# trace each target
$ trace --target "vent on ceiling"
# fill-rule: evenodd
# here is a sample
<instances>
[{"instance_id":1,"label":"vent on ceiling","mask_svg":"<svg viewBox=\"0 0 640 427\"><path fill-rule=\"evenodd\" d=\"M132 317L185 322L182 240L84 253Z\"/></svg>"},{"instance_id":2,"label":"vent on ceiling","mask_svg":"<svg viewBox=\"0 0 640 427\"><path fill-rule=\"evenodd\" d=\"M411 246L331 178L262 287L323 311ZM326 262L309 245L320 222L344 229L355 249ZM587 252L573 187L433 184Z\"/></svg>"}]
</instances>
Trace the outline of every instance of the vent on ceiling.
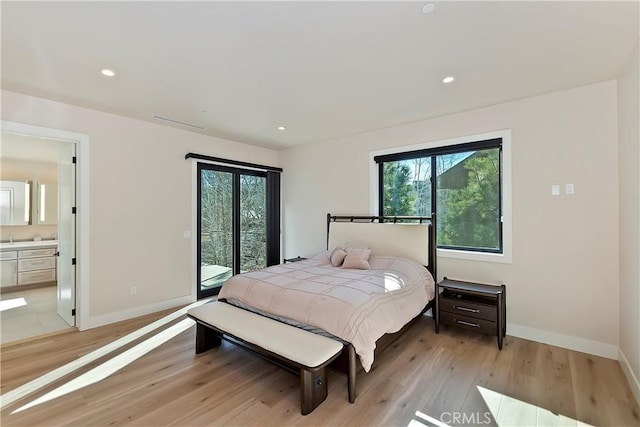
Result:
<instances>
[{"instance_id":1,"label":"vent on ceiling","mask_svg":"<svg viewBox=\"0 0 640 427\"><path fill-rule=\"evenodd\" d=\"M206 128L201 126L189 123L176 120L156 115L152 115L153 118L164 121L182 125L202 130L206 130Z\"/></svg>"}]
</instances>

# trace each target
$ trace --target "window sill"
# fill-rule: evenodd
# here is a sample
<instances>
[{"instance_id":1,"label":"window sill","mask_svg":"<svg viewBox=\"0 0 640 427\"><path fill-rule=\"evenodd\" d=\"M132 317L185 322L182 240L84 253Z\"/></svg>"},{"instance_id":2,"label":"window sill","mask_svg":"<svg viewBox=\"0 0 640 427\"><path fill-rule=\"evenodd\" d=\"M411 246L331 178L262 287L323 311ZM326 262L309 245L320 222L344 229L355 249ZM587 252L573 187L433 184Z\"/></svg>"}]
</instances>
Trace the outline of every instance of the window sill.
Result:
<instances>
[{"instance_id":1,"label":"window sill","mask_svg":"<svg viewBox=\"0 0 640 427\"><path fill-rule=\"evenodd\" d=\"M437 249L437 255L440 257L458 259L474 261L487 262L510 264L512 263L511 254L509 253L501 253L503 254L480 252L475 252L458 250L448 249Z\"/></svg>"}]
</instances>

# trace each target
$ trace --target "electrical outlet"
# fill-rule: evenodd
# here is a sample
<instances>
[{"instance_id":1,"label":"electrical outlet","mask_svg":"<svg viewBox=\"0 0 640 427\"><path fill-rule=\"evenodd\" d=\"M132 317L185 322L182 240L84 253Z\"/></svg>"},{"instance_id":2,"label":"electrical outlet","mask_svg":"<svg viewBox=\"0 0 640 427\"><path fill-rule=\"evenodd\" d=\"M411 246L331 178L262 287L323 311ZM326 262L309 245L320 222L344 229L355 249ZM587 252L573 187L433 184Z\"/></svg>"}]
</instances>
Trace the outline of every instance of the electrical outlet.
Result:
<instances>
[{"instance_id":1,"label":"electrical outlet","mask_svg":"<svg viewBox=\"0 0 640 427\"><path fill-rule=\"evenodd\" d=\"M137 286L136 288L135 286L130 288L130 295L132 295L132 296L137 294Z\"/></svg>"}]
</instances>

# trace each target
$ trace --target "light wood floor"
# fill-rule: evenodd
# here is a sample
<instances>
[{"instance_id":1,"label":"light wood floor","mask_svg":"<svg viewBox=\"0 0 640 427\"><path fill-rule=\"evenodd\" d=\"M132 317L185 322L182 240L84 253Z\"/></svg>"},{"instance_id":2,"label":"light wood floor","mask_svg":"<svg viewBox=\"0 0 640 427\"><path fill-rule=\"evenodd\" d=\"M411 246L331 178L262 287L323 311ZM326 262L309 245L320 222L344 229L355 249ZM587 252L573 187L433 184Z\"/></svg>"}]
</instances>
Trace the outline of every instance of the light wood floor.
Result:
<instances>
[{"instance_id":1,"label":"light wood floor","mask_svg":"<svg viewBox=\"0 0 640 427\"><path fill-rule=\"evenodd\" d=\"M258 425L405 426L427 424L422 413L452 425L473 424L512 425L576 425L576 421L601 426L640 426L640 413L617 362L508 336L502 351L498 351L495 339L446 328L435 335L431 318L424 317L395 344L383 353L370 373L358 375L358 396L355 404L347 403L346 376L333 371L329 372L329 397L313 413L303 417L299 411L299 389L297 377L229 344L199 355L194 354L195 330L193 326L101 381L15 414L17 409L99 366L154 335L150 333L41 388L33 387L25 397L7 405L4 398L24 385L169 313L166 312L84 332L77 331L1 348L1 387L3 402L0 423L4 426L65 425L82 426L133 425L149 426ZM179 323L183 317L162 328Z\"/></svg>"}]
</instances>

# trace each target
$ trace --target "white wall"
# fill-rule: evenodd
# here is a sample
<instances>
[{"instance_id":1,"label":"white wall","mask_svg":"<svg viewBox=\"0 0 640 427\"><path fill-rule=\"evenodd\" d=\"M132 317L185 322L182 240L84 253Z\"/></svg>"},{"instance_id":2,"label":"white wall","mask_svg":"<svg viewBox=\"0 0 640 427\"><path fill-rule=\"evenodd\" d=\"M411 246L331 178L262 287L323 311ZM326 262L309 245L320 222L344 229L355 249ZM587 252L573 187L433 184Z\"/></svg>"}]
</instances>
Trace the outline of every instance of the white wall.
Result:
<instances>
[{"instance_id":1,"label":"white wall","mask_svg":"<svg viewBox=\"0 0 640 427\"><path fill-rule=\"evenodd\" d=\"M369 155L371 151L506 129L512 129L513 203L513 263L505 264L439 258L439 275L462 279L507 284L508 306L508 334L523 336L566 347L617 358L619 322L618 255L618 168L616 101L616 81L601 83L457 114L374 131L282 151L283 185L284 256L309 255L325 248L326 239L326 213L345 214L369 214ZM551 197L551 184L575 184L576 195Z\"/></svg>"},{"instance_id":2,"label":"white wall","mask_svg":"<svg viewBox=\"0 0 640 427\"><path fill-rule=\"evenodd\" d=\"M624 72L618 82L619 175L620 207L619 213L620 231L620 338L621 364L634 391L636 398L640 403L640 235L640 119L639 96L640 91L639 48L637 44Z\"/></svg>"},{"instance_id":3,"label":"white wall","mask_svg":"<svg viewBox=\"0 0 640 427\"><path fill-rule=\"evenodd\" d=\"M86 134L90 136L90 249L89 307L82 307L89 311L89 327L147 313L193 299L195 285L192 281L193 263L191 256L192 241L183 237L184 231L192 229L192 161L183 158L189 152L278 166L278 152L83 108L2 90L2 116L3 120ZM131 286L137 286L137 295L130 296Z\"/></svg>"}]
</instances>

